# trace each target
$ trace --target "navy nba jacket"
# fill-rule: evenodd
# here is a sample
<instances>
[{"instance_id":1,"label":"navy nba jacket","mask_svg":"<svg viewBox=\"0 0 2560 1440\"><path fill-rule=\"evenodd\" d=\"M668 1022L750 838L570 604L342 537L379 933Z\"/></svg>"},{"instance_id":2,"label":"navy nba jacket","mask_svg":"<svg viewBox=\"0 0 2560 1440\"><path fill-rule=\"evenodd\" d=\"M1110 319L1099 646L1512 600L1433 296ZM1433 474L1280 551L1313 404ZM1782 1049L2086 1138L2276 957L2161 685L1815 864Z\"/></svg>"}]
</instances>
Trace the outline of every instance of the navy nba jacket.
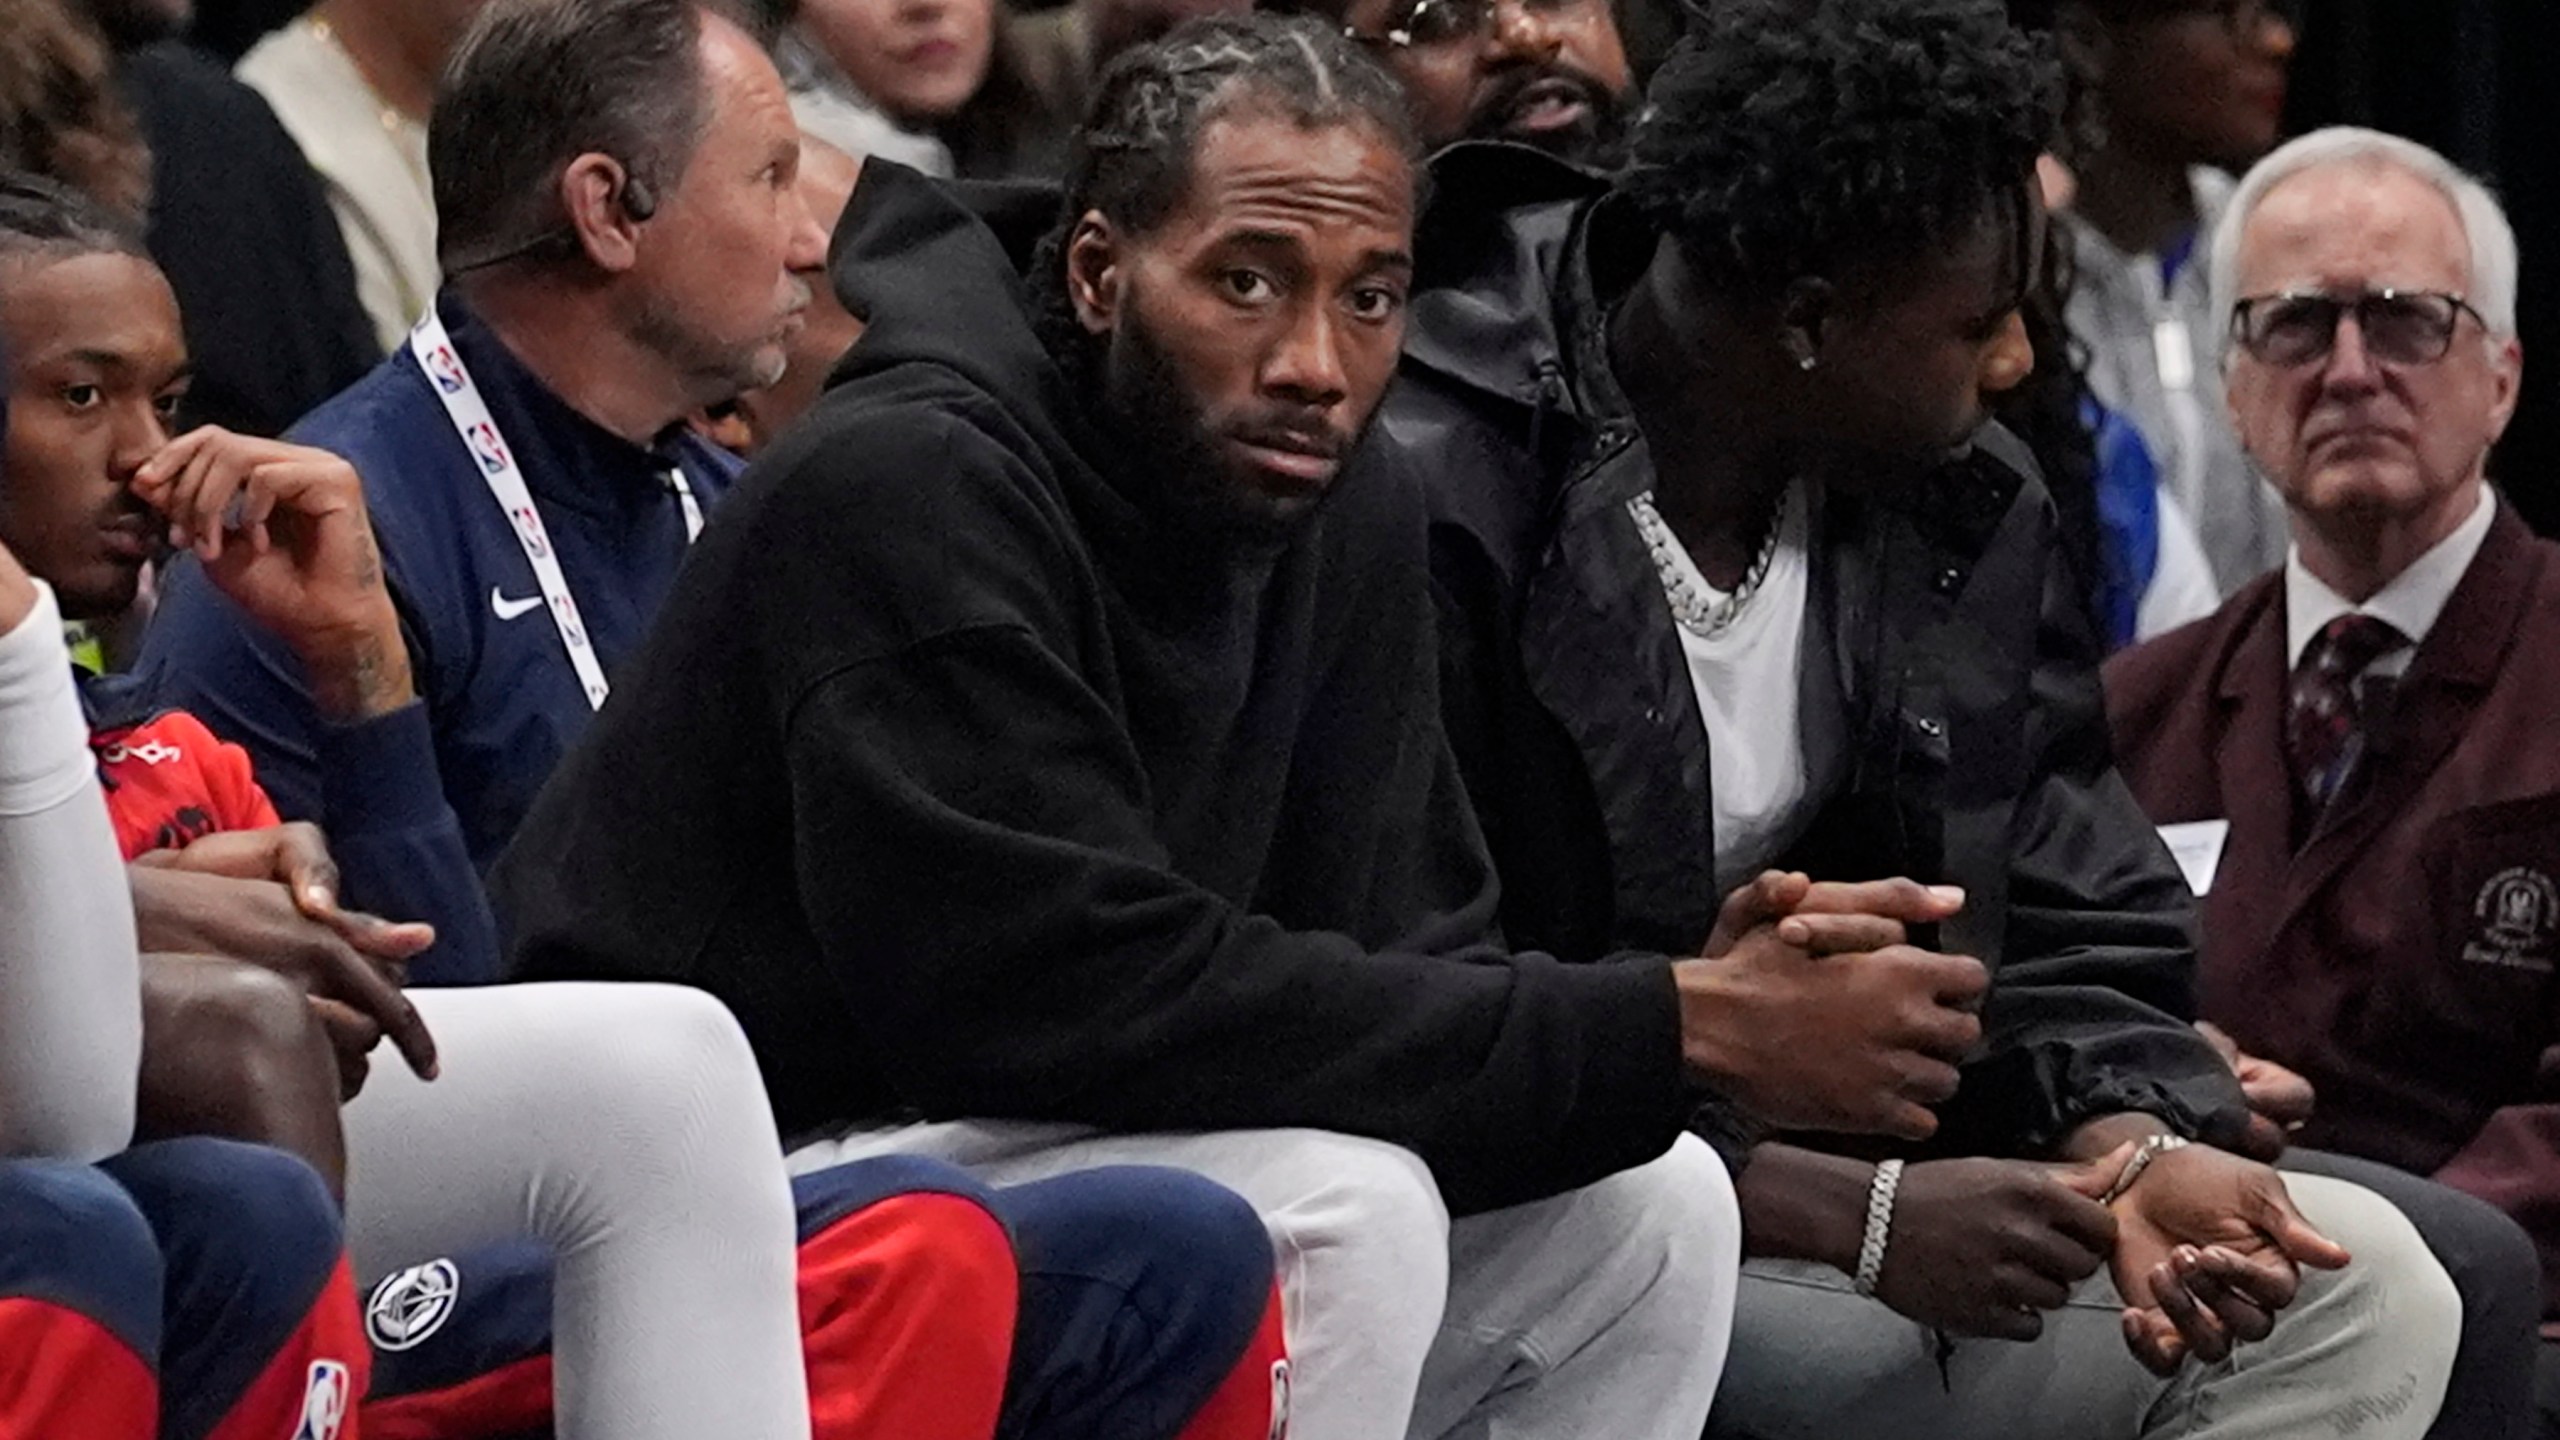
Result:
<instances>
[{"instance_id":1,"label":"navy nba jacket","mask_svg":"<svg viewBox=\"0 0 2560 1440\"><path fill-rule=\"evenodd\" d=\"M471 983L496 976L496 934L479 881L592 713L521 544L428 377L406 346L302 422L287 438L343 455L360 472L422 703L365 726L332 725L317 714L296 657L221 596L190 557L173 564L142 656L161 702L191 711L219 736L245 747L281 814L366 839L366 854L345 856L347 903L396 919L434 922L439 942L411 970L418 983ZM672 429L644 448L603 429L546 388L448 290L437 308L526 481L608 678L639 644L688 548L682 508L665 475L676 464L705 508L727 490L737 462L689 433Z\"/></svg>"}]
</instances>

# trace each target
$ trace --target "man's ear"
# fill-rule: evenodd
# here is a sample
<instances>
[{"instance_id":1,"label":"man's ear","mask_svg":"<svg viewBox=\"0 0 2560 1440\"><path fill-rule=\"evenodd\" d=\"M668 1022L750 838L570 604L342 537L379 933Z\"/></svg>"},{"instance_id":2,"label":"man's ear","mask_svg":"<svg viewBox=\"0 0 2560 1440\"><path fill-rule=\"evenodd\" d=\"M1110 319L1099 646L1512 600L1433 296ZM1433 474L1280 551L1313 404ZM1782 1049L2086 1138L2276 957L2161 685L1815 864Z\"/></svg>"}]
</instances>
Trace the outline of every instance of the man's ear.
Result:
<instances>
[{"instance_id":1,"label":"man's ear","mask_svg":"<svg viewBox=\"0 0 2560 1440\"><path fill-rule=\"evenodd\" d=\"M1078 320L1091 334L1104 335L1116 327L1124 286L1120 238L1109 220L1097 211L1088 211L1078 222L1065 248L1066 288Z\"/></svg>"},{"instance_id":2,"label":"man's ear","mask_svg":"<svg viewBox=\"0 0 2560 1440\"><path fill-rule=\"evenodd\" d=\"M1795 367L1808 372L1819 366L1826 337L1837 316L1838 294L1830 281L1815 276L1800 276L1788 283L1778 307L1778 342Z\"/></svg>"},{"instance_id":3,"label":"man's ear","mask_svg":"<svg viewBox=\"0 0 2560 1440\"><path fill-rule=\"evenodd\" d=\"M620 161L603 152L587 152L575 158L564 170L559 181L559 193L568 228L580 248L596 266L610 273L624 273L636 264L637 238L640 222L619 199L629 179Z\"/></svg>"}]
</instances>

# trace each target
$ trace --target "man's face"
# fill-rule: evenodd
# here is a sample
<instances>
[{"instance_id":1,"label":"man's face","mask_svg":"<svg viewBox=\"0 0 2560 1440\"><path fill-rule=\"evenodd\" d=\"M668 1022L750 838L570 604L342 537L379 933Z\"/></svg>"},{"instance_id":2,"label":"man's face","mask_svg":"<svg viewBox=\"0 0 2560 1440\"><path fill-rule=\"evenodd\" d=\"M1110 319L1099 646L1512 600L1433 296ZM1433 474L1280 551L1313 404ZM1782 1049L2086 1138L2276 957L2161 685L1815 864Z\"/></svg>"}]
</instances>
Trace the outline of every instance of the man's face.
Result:
<instances>
[{"instance_id":1,"label":"man's face","mask_svg":"<svg viewBox=\"0 0 2560 1440\"><path fill-rule=\"evenodd\" d=\"M2339 319L2327 355L2291 365L2269 363L2236 344L2227 353L2226 395L2241 441L2298 515L2314 520L2430 525L2447 532L2467 509L2469 489L2514 410L2522 361L2517 343L2490 337L2470 314L2457 314L2449 348L2432 363L2399 362L2379 356L2353 313ZM2268 191L2243 228L2233 293L2242 300L2292 293L2355 294L2385 289L2464 295L2471 282L2468 241L2457 211L2435 187L2397 167L2360 163L2322 166L2289 178Z\"/></svg>"},{"instance_id":2,"label":"man's face","mask_svg":"<svg viewBox=\"0 0 2560 1440\"><path fill-rule=\"evenodd\" d=\"M2098 89L2110 140L2180 164L2206 164L2241 172L2279 139L2295 33L2285 16L2288 6L2257 0L2142 0L2128 9L2118 0L2118 13L2103 24L2105 64Z\"/></svg>"},{"instance_id":3,"label":"man's face","mask_svg":"<svg viewBox=\"0 0 2560 1440\"><path fill-rule=\"evenodd\" d=\"M816 402L831 368L860 335L864 324L846 311L829 284L815 284L803 327L786 343L787 367L778 382L740 395L736 408L744 433L731 432L722 438L745 454L760 448ZM805 202L820 224L831 232L841 217L860 174L860 162L843 151L815 137L805 137L799 184Z\"/></svg>"},{"instance_id":4,"label":"man's face","mask_svg":"<svg viewBox=\"0 0 2560 1440\"><path fill-rule=\"evenodd\" d=\"M702 42L709 113L702 135L679 178L640 230L632 273L631 333L676 368L697 404L719 404L782 376L827 245L797 185L800 141L779 77L761 50L733 25L706 15Z\"/></svg>"},{"instance_id":5,"label":"man's face","mask_svg":"<svg viewBox=\"0 0 2560 1440\"><path fill-rule=\"evenodd\" d=\"M1418 130L1430 150L1464 139L1504 139L1526 143L1577 162L1605 167L1614 163L1624 138L1634 85L1609 0L1354 0L1344 15L1349 30L1374 46L1404 87Z\"/></svg>"},{"instance_id":6,"label":"man's face","mask_svg":"<svg viewBox=\"0 0 2560 1440\"><path fill-rule=\"evenodd\" d=\"M1230 528L1272 533L1309 514L1324 497L1368 424L1396 367L1411 269L1414 176L1407 160L1373 128L1359 124L1312 129L1250 111L1210 122L1199 137L1182 206L1143 236L1114 230L1097 215L1088 216L1068 249L1069 285L1083 324L1103 341L1104 404L1170 485L1166 500Z\"/></svg>"},{"instance_id":7,"label":"man's face","mask_svg":"<svg viewBox=\"0 0 2560 1440\"><path fill-rule=\"evenodd\" d=\"M0 489L0 539L34 575L52 584L69 619L103 619L119 614L133 603L141 570L160 545L166 527L125 488L136 469L165 445L188 370L175 298L158 269L144 259L106 253L59 258L37 255L0 259L0 323L11 365L9 422Z\"/></svg>"},{"instance_id":8,"label":"man's face","mask_svg":"<svg viewBox=\"0 0 2560 1440\"><path fill-rule=\"evenodd\" d=\"M2032 187L2022 182L2015 200L1993 207L1963 241L1916 262L1875 272L1806 342L1816 363L1805 375L1804 411L1825 445L1844 452L1841 479L1878 478L1934 463L1967 440L1985 420L1987 399L2024 381L2034 363L2021 312L2046 219Z\"/></svg>"}]
</instances>

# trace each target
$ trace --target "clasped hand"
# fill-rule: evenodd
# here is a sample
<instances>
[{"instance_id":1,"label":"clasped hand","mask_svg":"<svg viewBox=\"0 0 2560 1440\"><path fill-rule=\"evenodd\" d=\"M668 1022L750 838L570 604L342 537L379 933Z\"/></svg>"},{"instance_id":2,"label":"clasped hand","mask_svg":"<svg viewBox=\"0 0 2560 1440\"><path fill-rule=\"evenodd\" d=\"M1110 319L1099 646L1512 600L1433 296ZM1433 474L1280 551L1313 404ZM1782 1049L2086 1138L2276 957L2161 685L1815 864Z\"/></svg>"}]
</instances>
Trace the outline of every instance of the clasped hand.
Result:
<instances>
[{"instance_id":1,"label":"clasped hand","mask_svg":"<svg viewBox=\"0 0 2560 1440\"><path fill-rule=\"evenodd\" d=\"M370 1051L388 1037L415 1073L431 1080L437 1071L436 1047L422 1019L402 990L407 961L433 944L434 930L425 924L397 924L339 906L337 869L316 826L289 825L204 836L181 849L153 851L138 858L128 867L141 947L144 951L218 955L284 974L304 989L329 1034L340 1065L342 1095L352 1098L368 1073Z\"/></svg>"}]
</instances>

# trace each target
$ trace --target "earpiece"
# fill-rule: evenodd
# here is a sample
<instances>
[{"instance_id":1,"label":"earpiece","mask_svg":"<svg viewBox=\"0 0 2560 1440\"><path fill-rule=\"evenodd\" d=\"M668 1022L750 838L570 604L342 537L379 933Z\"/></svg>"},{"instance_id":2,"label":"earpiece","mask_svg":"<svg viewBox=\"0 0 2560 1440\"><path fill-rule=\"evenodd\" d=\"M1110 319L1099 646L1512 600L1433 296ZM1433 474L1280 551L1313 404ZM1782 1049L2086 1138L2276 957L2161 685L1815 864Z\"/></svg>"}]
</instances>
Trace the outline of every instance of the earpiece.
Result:
<instances>
[{"instance_id":1,"label":"earpiece","mask_svg":"<svg viewBox=\"0 0 2560 1440\"><path fill-rule=\"evenodd\" d=\"M627 175L621 190L620 204L627 216L635 222L646 221L654 215L657 204L653 193L645 181L635 175Z\"/></svg>"}]
</instances>

